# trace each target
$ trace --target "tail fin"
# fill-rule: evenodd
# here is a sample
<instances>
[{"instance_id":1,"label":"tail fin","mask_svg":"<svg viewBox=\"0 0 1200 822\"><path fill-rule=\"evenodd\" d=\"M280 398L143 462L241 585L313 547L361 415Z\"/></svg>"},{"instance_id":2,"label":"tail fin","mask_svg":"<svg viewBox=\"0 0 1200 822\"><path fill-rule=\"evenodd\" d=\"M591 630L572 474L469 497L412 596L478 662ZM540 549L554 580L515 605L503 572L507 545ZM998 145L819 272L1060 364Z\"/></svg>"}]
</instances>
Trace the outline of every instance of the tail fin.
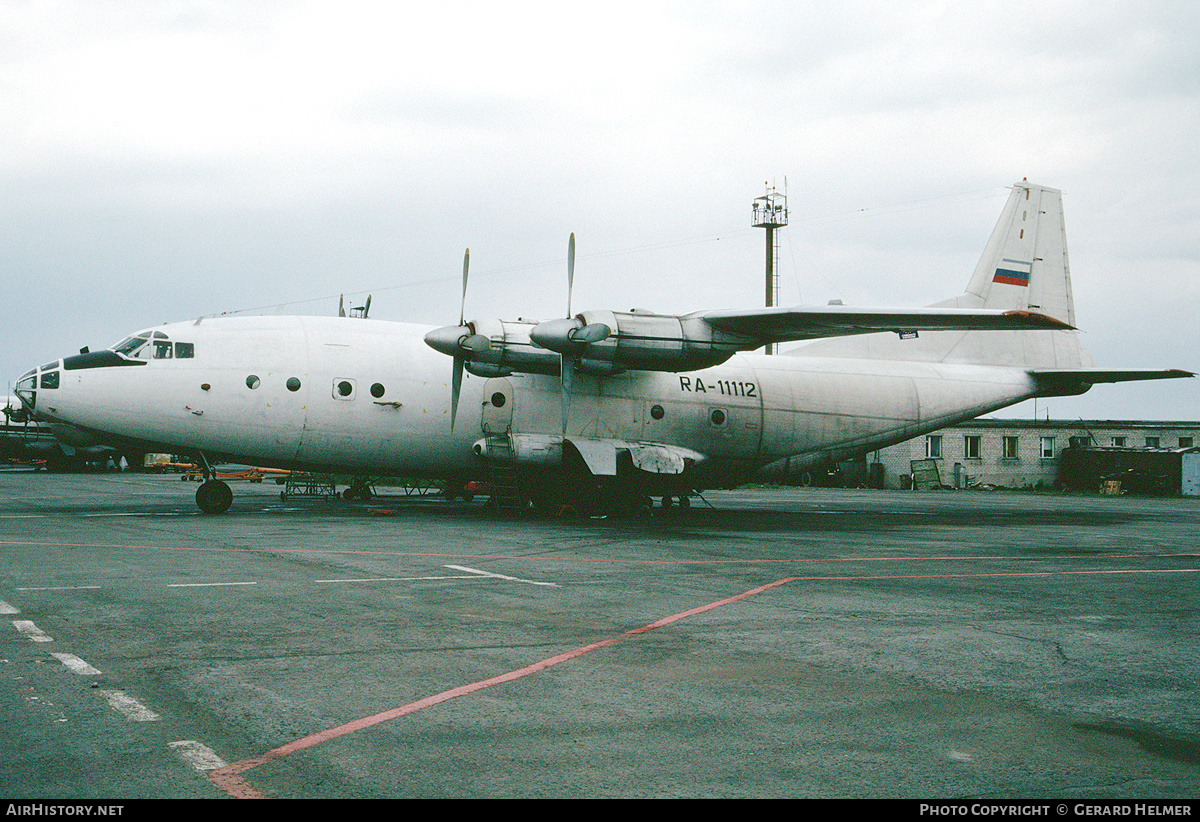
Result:
<instances>
[{"instance_id":1,"label":"tail fin","mask_svg":"<svg viewBox=\"0 0 1200 822\"><path fill-rule=\"evenodd\" d=\"M1029 311L1045 314L1074 326L1075 318L1065 235L1061 191L1024 182L1016 183L964 294L938 303L934 307L978 308ZM1034 368L1074 368L1090 366L1093 360L1078 342L1078 331L941 331L921 333L920 339L901 340L888 333L819 341L794 350L801 356L861 357L865 358L1019 366Z\"/></svg>"},{"instance_id":2,"label":"tail fin","mask_svg":"<svg viewBox=\"0 0 1200 822\"><path fill-rule=\"evenodd\" d=\"M964 295L979 298L978 306L1006 310L1030 310L1045 314L1075 326L1075 319L1065 234L1061 191L1021 182L1015 185Z\"/></svg>"}]
</instances>

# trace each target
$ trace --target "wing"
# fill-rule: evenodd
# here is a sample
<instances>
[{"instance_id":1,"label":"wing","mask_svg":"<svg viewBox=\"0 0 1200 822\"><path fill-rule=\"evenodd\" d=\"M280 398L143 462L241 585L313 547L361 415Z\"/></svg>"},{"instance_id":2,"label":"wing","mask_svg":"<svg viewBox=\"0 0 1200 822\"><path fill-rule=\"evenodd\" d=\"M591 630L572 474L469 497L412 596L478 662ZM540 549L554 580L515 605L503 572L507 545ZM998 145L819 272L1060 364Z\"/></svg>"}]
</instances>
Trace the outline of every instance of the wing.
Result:
<instances>
[{"instance_id":1,"label":"wing","mask_svg":"<svg viewBox=\"0 0 1200 822\"><path fill-rule=\"evenodd\" d=\"M758 339L764 343L794 341L891 331L898 333L945 330L1074 330L1073 326L1043 314L1013 310L938 308L897 309L887 308L867 309L837 305L801 308L771 308L748 310L718 310L689 315L701 319L719 330Z\"/></svg>"}]
</instances>

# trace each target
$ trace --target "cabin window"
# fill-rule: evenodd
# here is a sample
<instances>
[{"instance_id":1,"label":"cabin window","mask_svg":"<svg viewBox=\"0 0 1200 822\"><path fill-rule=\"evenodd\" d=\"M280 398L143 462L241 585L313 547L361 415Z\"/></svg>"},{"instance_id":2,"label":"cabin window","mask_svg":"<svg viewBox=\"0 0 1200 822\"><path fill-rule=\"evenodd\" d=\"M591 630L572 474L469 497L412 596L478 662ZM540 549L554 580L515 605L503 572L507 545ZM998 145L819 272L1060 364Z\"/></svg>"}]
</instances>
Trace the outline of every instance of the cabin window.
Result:
<instances>
[{"instance_id":1,"label":"cabin window","mask_svg":"<svg viewBox=\"0 0 1200 822\"><path fill-rule=\"evenodd\" d=\"M43 372L40 377L39 387L43 389L57 389L59 385L60 372L56 371L50 372Z\"/></svg>"},{"instance_id":2,"label":"cabin window","mask_svg":"<svg viewBox=\"0 0 1200 822\"><path fill-rule=\"evenodd\" d=\"M1189 448L1193 447L1194 440L1191 436L1183 437L1181 436L1179 439L1179 448Z\"/></svg>"},{"instance_id":3,"label":"cabin window","mask_svg":"<svg viewBox=\"0 0 1200 822\"><path fill-rule=\"evenodd\" d=\"M1125 447L1127 441L1125 436L1113 436L1111 441L1113 447Z\"/></svg>"},{"instance_id":4,"label":"cabin window","mask_svg":"<svg viewBox=\"0 0 1200 822\"><path fill-rule=\"evenodd\" d=\"M710 420L713 426L723 426L726 421L726 416L725 412L719 409L713 409L710 414Z\"/></svg>"},{"instance_id":5,"label":"cabin window","mask_svg":"<svg viewBox=\"0 0 1200 822\"><path fill-rule=\"evenodd\" d=\"M370 391L371 395L377 399L383 397L385 393L385 387L379 383L375 383L371 386Z\"/></svg>"},{"instance_id":6,"label":"cabin window","mask_svg":"<svg viewBox=\"0 0 1200 822\"><path fill-rule=\"evenodd\" d=\"M651 406L650 413L652 418L656 420L661 420L665 415L665 409L660 405L655 405Z\"/></svg>"},{"instance_id":7,"label":"cabin window","mask_svg":"<svg viewBox=\"0 0 1200 822\"><path fill-rule=\"evenodd\" d=\"M286 382L286 386L288 390L294 392L298 391L301 387L301 381L295 377L291 377Z\"/></svg>"},{"instance_id":8,"label":"cabin window","mask_svg":"<svg viewBox=\"0 0 1200 822\"><path fill-rule=\"evenodd\" d=\"M194 343L176 342L174 348L174 355L176 359L193 358L194 356Z\"/></svg>"},{"instance_id":9,"label":"cabin window","mask_svg":"<svg viewBox=\"0 0 1200 822\"><path fill-rule=\"evenodd\" d=\"M1146 439L1146 447L1156 448L1160 447L1160 438L1156 436L1147 436Z\"/></svg>"},{"instance_id":10,"label":"cabin window","mask_svg":"<svg viewBox=\"0 0 1200 822\"><path fill-rule=\"evenodd\" d=\"M347 379L335 379L333 383L333 397L336 399L349 400L354 398L355 388L354 381Z\"/></svg>"},{"instance_id":11,"label":"cabin window","mask_svg":"<svg viewBox=\"0 0 1200 822\"><path fill-rule=\"evenodd\" d=\"M252 390L258 388L261 383L260 378L256 375L249 375L246 379L246 386Z\"/></svg>"}]
</instances>

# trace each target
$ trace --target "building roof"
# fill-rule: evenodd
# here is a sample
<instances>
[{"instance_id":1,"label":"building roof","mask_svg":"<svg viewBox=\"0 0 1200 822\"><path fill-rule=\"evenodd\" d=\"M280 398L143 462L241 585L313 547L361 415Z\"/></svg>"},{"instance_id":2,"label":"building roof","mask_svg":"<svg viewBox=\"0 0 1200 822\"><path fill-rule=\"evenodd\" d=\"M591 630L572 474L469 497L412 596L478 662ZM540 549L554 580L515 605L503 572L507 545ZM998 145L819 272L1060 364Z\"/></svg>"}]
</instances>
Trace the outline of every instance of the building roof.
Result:
<instances>
[{"instance_id":1,"label":"building roof","mask_svg":"<svg viewBox=\"0 0 1200 822\"><path fill-rule=\"evenodd\" d=\"M1077 430L1098 429L1200 429L1200 421L1146 420L1060 420L1004 419L981 418L946 427L950 428L1024 428Z\"/></svg>"}]
</instances>

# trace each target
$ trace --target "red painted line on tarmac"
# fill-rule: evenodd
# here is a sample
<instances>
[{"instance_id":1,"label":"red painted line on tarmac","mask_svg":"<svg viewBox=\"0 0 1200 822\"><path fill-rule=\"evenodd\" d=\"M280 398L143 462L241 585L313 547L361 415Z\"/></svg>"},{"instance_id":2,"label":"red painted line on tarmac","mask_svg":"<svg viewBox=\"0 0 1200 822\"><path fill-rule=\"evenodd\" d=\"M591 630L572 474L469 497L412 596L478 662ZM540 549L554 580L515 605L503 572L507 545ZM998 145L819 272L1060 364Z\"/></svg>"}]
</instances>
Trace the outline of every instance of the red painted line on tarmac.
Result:
<instances>
[{"instance_id":1,"label":"red painted line on tarmac","mask_svg":"<svg viewBox=\"0 0 1200 822\"><path fill-rule=\"evenodd\" d=\"M267 798L248 783L240 774L274 760L360 730L428 708L446 701L471 694L484 689L519 679L582 656L596 650L613 646L630 638L674 623L683 619L743 600L791 581L796 578L784 578L728 598L687 610L625 632L615 637L590 644L485 680L451 689L381 713L366 717L298 739L260 755L209 772L210 778L216 786L233 798Z\"/></svg>"},{"instance_id":2,"label":"red painted line on tarmac","mask_svg":"<svg viewBox=\"0 0 1200 822\"><path fill-rule=\"evenodd\" d=\"M1198 568L1181 568L1179 569L1130 569L1030 572L1007 572L911 575L812 576L792 578L798 581L822 581L916 579L983 578L996 577L1044 577L1074 575L1161 574L1172 573L1191 573L1200 572Z\"/></svg>"},{"instance_id":3,"label":"red painted line on tarmac","mask_svg":"<svg viewBox=\"0 0 1200 822\"><path fill-rule=\"evenodd\" d=\"M97 543L77 543L10 541L0 541L0 545L88 548L144 549L170 551L296 553L312 553L429 558L450 558L647 565L695 565L808 563L831 562L887 562L1008 560L1025 561L1176 558L1200 556L1198 552L1096 554L1078 555L1003 555L840 557L714 559L648 560L549 556L544 554L528 555L496 555L486 554L380 551L318 548L248 548L226 547L134 545Z\"/></svg>"}]
</instances>

